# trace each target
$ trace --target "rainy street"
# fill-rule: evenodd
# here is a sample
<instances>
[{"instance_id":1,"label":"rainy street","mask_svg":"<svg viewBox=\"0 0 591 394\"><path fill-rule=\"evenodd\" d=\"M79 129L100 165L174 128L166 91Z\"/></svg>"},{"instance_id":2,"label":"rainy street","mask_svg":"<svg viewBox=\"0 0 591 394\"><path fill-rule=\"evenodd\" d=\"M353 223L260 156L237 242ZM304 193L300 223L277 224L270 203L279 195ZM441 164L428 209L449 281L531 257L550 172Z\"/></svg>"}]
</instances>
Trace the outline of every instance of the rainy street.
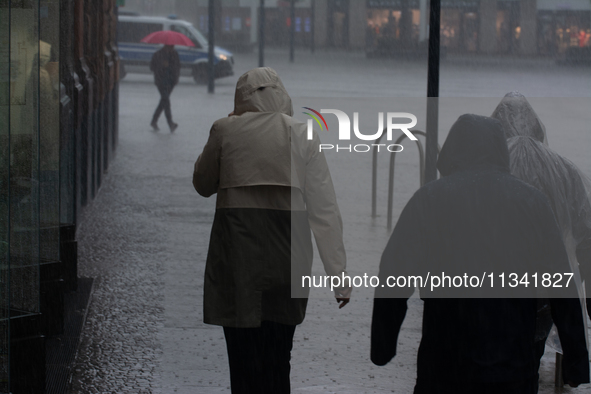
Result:
<instances>
[{"instance_id":1,"label":"rainy street","mask_svg":"<svg viewBox=\"0 0 591 394\"><path fill-rule=\"evenodd\" d=\"M206 86L195 84L191 77L182 77L171 96L173 118L180 126L171 134L162 116L158 133L150 128L151 115L160 99L151 74L129 73L120 85L119 146L95 200L83 213L79 230L79 276L96 278L72 380L74 394L110 393L230 393L230 383L223 329L203 323L203 278L210 232L215 208L215 196L205 200L195 192L191 183L193 166L207 139L212 122L232 112L236 81L241 74L257 66L257 54L235 54L235 76L217 80L215 94L208 94ZM401 332L396 357L387 365L379 368L369 361L369 340L373 290L369 288L353 289L352 302L340 311L327 289L314 289L303 324L297 327L293 343L291 379L293 393L411 393L415 383L417 347L421 338L422 301L414 294ZM451 122L470 108L483 107L481 114L490 115L503 94L516 89L529 98L546 126L550 145L591 176L591 156L585 151L591 141L588 130L591 81L588 68L560 66L549 60L535 58L511 59L480 58L475 61L456 56L442 63L440 92L445 110L441 116L440 145L444 140ZM267 50L266 65L276 69L293 101L296 119L307 121L299 108L306 106L327 108L359 104L369 108L375 101L387 106L391 99L426 97L427 62L396 61L392 59L367 59L363 53L334 51L296 52L295 64L289 63L286 50ZM389 235L386 225L387 161L379 157L378 218L371 219L371 156L361 156L354 164L348 157L330 151L326 154L343 214L349 274L376 273L382 251ZM394 219L419 186L415 147L405 142L394 194ZM547 347L541 370L541 393L591 393L589 385L574 389L554 390L554 352ZM574 127L563 127L552 111L563 104ZM314 260L314 273L323 273L318 256ZM335 135L321 134L322 139L328 141Z\"/></svg>"}]
</instances>

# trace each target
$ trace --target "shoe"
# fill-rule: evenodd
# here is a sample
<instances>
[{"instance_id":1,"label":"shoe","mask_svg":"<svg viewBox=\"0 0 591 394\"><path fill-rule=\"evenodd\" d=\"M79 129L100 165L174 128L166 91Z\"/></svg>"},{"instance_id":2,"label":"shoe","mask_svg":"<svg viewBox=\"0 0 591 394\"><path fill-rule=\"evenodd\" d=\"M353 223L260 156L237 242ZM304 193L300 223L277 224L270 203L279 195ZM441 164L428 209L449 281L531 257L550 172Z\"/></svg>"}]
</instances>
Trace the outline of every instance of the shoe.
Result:
<instances>
[{"instance_id":1,"label":"shoe","mask_svg":"<svg viewBox=\"0 0 591 394\"><path fill-rule=\"evenodd\" d=\"M170 129L171 133L172 133L178 128L178 124L176 123L172 123L169 125Z\"/></svg>"},{"instance_id":2,"label":"shoe","mask_svg":"<svg viewBox=\"0 0 591 394\"><path fill-rule=\"evenodd\" d=\"M153 130L158 131L159 129L159 128L156 121L152 121L151 124L150 124L153 129Z\"/></svg>"}]
</instances>

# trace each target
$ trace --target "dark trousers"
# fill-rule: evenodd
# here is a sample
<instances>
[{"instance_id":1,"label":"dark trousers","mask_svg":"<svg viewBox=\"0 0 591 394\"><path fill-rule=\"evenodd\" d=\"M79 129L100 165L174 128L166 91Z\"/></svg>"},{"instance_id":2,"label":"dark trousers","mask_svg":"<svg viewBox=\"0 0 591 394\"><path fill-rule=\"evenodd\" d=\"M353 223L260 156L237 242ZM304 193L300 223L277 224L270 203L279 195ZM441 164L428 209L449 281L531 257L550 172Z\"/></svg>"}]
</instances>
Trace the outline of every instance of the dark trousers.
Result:
<instances>
[{"instance_id":1,"label":"dark trousers","mask_svg":"<svg viewBox=\"0 0 591 394\"><path fill-rule=\"evenodd\" d=\"M163 84L156 84L161 96L160 101L155 111L153 116L152 123L156 123L158 120L163 110L165 114L169 127L173 123L171 110L170 97L172 91L175 85Z\"/></svg>"},{"instance_id":2,"label":"dark trousers","mask_svg":"<svg viewBox=\"0 0 591 394\"><path fill-rule=\"evenodd\" d=\"M231 384L231 394L290 394L290 355L295 330L295 326L263 321L260 328L237 328L223 327L226 340L229 360Z\"/></svg>"}]
</instances>

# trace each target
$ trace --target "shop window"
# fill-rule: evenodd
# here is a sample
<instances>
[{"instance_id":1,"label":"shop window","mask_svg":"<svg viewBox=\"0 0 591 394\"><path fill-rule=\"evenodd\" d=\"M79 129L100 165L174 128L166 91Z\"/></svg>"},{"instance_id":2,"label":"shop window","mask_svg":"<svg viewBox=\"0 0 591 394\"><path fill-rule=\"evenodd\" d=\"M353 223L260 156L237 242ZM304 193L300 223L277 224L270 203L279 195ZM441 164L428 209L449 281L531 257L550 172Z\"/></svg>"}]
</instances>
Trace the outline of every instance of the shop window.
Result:
<instances>
[{"instance_id":1,"label":"shop window","mask_svg":"<svg viewBox=\"0 0 591 394\"><path fill-rule=\"evenodd\" d=\"M40 174L39 151L39 71L40 67L39 46L38 4L31 4L20 8L12 7L10 14L10 94L9 127L10 148L9 157L9 230L10 308L11 318L39 312L39 263L40 259L39 228L39 188Z\"/></svg>"}]
</instances>

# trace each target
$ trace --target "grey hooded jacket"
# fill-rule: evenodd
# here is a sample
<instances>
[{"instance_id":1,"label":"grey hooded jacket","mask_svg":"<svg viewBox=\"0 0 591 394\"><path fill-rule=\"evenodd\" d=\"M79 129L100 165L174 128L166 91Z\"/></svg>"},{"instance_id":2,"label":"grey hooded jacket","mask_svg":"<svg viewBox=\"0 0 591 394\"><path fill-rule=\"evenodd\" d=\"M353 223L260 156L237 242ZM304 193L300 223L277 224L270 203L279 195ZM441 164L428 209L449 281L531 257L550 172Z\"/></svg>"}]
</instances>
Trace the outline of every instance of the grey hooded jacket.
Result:
<instances>
[{"instance_id":1,"label":"grey hooded jacket","mask_svg":"<svg viewBox=\"0 0 591 394\"><path fill-rule=\"evenodd\" d=\"M510 154L510 166L512 174L542 191L548 198L560 228L568 255L571 268L576 276L581 298L583 294L580 282L585 279L588 287L591 277L591 201L588 188L589 182L587 178L574 163L552 150L548 146L545 127L525 97L518 92L510 92L502 100L491 116L497 119L503 124ZM591 302L586 307L591 312Z\"/></svg>"}]
</instances>

